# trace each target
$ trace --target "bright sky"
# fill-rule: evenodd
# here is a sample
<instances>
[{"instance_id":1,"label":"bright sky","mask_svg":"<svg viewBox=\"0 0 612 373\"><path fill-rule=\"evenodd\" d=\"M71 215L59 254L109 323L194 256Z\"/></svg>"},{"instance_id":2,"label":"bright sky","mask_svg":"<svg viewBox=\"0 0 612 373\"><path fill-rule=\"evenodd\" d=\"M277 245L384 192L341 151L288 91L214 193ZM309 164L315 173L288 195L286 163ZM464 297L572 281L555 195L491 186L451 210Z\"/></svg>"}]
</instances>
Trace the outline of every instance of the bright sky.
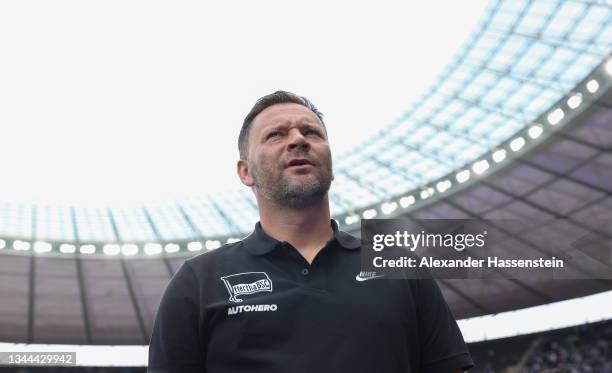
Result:
<instances>
[{"instance_id":1,"label":"bright sky","mask_svg":"<svg viewBox=\"0 0 612 373\"><path fill-rule=\"evenodd\" d=\"M251 1L213 2L191 1L44 1L12 0L0 2L0 163L2 167L1 200L83 204L122 203L159 200L243 187L235 174L236 141L243 118L258 97L282 88L308 97L324 112L335 157L354 148L360 141L398 116L432 84L438 74L446 68L484 14L486 0L409 2Z\"/></svg>"}]
</instances>

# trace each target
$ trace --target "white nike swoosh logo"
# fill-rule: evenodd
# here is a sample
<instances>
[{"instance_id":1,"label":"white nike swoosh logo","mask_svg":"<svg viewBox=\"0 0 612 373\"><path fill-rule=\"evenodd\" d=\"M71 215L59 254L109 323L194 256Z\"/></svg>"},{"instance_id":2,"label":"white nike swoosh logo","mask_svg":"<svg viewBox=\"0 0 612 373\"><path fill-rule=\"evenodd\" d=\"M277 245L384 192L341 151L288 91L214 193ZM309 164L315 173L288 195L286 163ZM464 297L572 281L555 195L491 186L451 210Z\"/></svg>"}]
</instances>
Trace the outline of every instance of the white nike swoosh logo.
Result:
<instances>
[{"instance_id":1,"label":"white nike swoosh logo","mask_svg":"<svg viewBox=\"0 0 612 373\"><path fill-rule=\"evenodd\" d=\"M360 281L365 281L374 279L379 278L385 276L383 275L371 276L365 277L361 277L359 274L356 276L356 280L362 282Z\"/></svg>"}]
</instances>

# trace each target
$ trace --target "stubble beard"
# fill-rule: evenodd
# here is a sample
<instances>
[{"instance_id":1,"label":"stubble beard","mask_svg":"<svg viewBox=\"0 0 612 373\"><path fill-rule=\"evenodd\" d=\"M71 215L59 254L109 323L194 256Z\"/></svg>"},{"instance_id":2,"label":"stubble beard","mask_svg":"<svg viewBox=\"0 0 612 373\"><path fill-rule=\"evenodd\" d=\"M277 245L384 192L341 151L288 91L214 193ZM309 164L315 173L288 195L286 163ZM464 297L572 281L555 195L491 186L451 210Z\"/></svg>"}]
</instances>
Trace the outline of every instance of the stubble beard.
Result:
<instances>
[{"instance_id":1,"label":"stubble beard","mask_svg":"<svg viewBox=\"0 0 612 373\"><path fill-rule=\"evenodd\" d=\"M293 180L285 175L286 169L282 169L277 178L271 178L270 175L263 172L256 168L252 168L252 173L255 184L254 189L264 198L280 206L286 206L292 208L303 208L315 205L323 201L330 189L332 178L331 161L322 173L310 174L305 177L300 177L299 180Z\"/></svg>"}]
</instances>

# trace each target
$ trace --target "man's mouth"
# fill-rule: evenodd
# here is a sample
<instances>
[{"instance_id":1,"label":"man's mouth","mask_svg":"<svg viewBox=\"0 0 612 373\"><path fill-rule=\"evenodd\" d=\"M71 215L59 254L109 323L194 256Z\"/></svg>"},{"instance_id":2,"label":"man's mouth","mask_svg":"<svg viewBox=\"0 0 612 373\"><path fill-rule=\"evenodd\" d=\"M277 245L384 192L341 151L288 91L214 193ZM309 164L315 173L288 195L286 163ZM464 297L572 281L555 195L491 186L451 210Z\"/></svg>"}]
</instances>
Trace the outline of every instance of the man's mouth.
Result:
<instances>
[{"instance_id":1,"label":"man's mouth","mask_svg":"<svg viewBox=\"0 0 612 373\"><path fill-rule=\"evenodd\" d=\"M287 165L287 167L298 167L311 166L312 164L311 162L306 159L292 159Z\"/></svg>"}]
</instances>

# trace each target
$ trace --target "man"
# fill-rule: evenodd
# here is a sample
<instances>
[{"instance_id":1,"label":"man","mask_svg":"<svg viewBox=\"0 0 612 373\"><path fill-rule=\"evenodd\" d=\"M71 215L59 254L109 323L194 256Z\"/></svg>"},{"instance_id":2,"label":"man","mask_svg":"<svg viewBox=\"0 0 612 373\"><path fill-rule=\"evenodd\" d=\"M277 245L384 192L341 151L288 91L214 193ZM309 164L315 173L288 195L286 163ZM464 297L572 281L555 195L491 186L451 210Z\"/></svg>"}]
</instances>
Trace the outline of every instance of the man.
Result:
<instances>
[{"instance_id":1,"label":"man","mask_svg":"<svg viewBox=\"0 0 612 373\"><path fill-rule=\"evenodd\" d=\"M239 138L240 159L237 164L237 172L243 184L252 188L259 206L260 220L252 234L240 241L187 260L172 279L162 299L155 323L149 351L149 372L198 372L361 373L454 372L468 369L473 365L459 329L436 284L430 280L391 280L360 277L360 240L340 230L330 216L328 190L333 179L331 153L321 113L306 99L288 92L278 91L259 100L245 119Z\"/></svg>"}]
</instances>

